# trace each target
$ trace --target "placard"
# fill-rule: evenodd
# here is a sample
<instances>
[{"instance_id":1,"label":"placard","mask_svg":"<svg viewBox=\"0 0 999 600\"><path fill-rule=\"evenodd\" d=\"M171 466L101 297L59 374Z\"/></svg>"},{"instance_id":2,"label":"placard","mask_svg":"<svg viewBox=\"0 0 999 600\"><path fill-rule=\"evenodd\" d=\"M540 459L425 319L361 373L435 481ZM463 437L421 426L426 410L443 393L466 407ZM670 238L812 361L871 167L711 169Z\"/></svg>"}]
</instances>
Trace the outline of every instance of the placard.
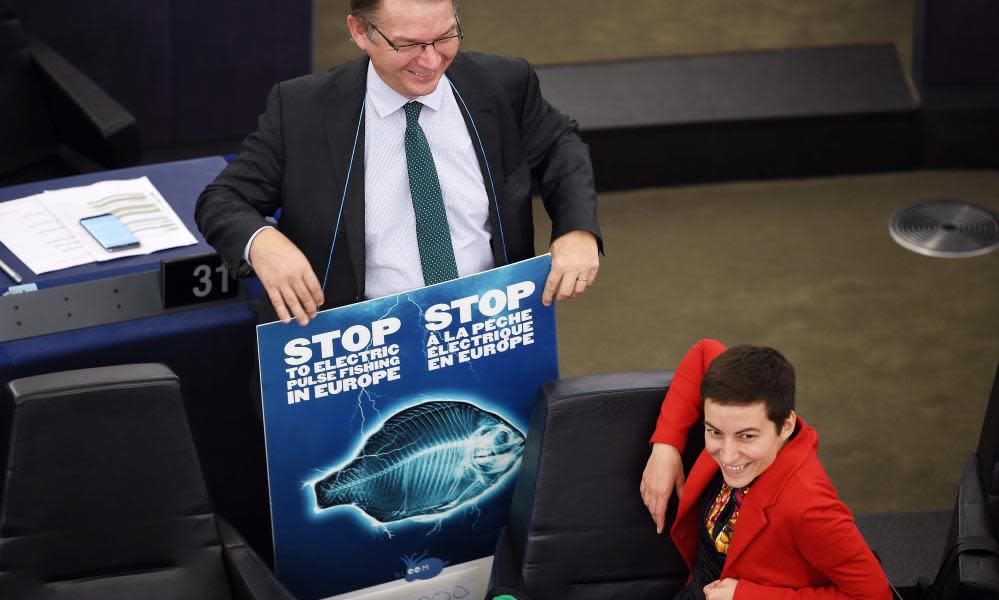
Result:
<instances>
[{"instance_id":1,"label":"placard","mask_svg":"<svg viewBox=\"0 0 999 600\"><path fill-rule=\"evenodd\" d=\"M530 412L540 384L558 377L554 307L543 307L540 298L552 259L549 255L406 293L321 312L307 325L272 323L257 328L276 569L279 577L300 600L319 599L393 582L392 588L427 580L453 567L491 555L508 511L516 473L520 466Z\"/></svg>"}]
</instances>

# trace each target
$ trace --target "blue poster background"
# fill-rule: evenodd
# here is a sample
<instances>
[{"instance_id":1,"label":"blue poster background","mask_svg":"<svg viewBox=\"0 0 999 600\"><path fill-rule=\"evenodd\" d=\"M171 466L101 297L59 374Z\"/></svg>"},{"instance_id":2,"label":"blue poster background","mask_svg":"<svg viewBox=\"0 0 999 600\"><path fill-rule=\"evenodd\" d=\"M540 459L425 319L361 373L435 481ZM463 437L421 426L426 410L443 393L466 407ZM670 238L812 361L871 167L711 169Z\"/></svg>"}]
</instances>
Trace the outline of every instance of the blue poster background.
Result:
<instances>
[{"instance_id":1,"label":"blue poster background","mask_svg":"<svg viewBox=\"0 0 999 600\"><path fill-rule=\"evenodd\" d=\"M321 312L309 325L271 323L257 327L276 568L280 578L299 599L317 599L402 578L428 578L442 568L493 554L500 527L506 519L520 454L510 438L526 435L529 413L540 384L558 377L554 307L544 307L539 301L551 261L548 255L419 290ZM373 476L362 484L358 475L351 493L359 496L358 504L392 503L387 490L397 490L408 499L399 499L391 516L368 507L382 520L349 503L320 509L316 484L318 480L339 481L351 461L373 452L370 440L384 440L378 436L385 422L430 406L461 406L462 414L485 415L486 439L497 441L496 461L517 459L508 467L495 461L481 449L468 459L499 477L470 499L441 497L444 506L431 512L398 518L409 509L416 491L400 489L422 475L415 467L407 480L378 475L392 457L370 464L364 474ZM335 366L352 354L343 344L354 343L355 360L366 335L356 325L384 333L382 346L377 346L375 337L363 348L384 354L395 347L393 357L382 356L382 380L366 387L318 397L313 384L330 366L340 382L324 384L327 393L350 375ZM479 334L499 331L496 318L519 321L508 325L506 349L462 363L452 354L455 365L431 370L427 367L431 334L442 344L476 329ZM423 431L410 431L398 445L407 449L440 441ZM460 324L462 309L441 310L457 299L470 321ZM324 335L333 356L322 357ZM427 483L420 490L438 490L426 494L448 494ZM495 344L501 334L477 339ZM519 332L520 343L510 349L509 341ZM450 314L450 325L432 332ZM507 291L515 296L516 309L511 309ZM487 297L485 305L467 299ZM468 464L451 470L469 472Z\"/></svg>"}]
</instances>

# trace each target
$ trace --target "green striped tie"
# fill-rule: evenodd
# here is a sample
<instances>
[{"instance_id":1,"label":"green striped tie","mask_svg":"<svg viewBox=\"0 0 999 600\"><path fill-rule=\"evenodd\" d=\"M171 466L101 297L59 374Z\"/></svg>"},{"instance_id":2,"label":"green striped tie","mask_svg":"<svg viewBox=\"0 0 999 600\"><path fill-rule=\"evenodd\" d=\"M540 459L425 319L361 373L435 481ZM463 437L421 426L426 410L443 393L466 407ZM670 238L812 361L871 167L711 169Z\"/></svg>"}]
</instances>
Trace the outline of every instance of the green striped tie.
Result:
<instances>
[{"instance_id":1,"label":"green striped tie","mask_svg":"<svg viewBox=\"0 0 999 600\"><path fill-rule=\"evenodd\" d=\"M423 105L418 102L409 102L404 107L407 123L404 139L412 201L416 218L417 237L425 285L430 285L458 278L457 267L441 190L432 154L423 130L417 121Z\"/></svg>"}]
</instances>

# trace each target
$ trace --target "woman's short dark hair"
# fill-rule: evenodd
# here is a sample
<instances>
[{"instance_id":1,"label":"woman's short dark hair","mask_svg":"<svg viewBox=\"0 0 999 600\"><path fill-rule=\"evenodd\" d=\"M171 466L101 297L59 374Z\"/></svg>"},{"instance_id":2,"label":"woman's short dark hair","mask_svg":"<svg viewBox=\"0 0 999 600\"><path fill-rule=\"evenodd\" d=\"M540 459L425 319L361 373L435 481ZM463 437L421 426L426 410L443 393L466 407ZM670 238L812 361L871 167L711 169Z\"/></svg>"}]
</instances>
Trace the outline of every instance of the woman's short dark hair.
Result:
<instances>
[{"instance_id":1,"label":"woman's short dark hair","mask_svg":"<svg viewBox=\"0 0 999 600\"><path fill-rule=\"evenodd\" d=\"M738 344L727 349L709 365L701 384L701 396L723 405L747 405L762 401L765 405L767 416L776 426L779 431L795 406L795 371L789 361L778 351L773 348Z\"/></svg>"}]
</instances>

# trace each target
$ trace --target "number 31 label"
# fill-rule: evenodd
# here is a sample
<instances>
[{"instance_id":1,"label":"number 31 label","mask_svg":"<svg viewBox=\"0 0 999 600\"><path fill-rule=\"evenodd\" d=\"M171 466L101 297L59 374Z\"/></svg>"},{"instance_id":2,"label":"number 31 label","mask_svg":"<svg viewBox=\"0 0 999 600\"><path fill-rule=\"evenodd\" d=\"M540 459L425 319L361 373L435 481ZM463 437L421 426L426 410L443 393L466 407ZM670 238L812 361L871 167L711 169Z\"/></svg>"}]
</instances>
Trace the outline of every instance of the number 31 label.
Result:
<instances>
[{"instance_id":1,"label":"number 31 label","mask_svg":"<svg viewBox=\"0 0 999 600\"><path fill-rule=\"evenodd\" d=\"M214 281L218 281L218 285L219 289L222 294L227 294L229 287L229 275L228 268L223 264L218 265L213 270L211 266L207 264L198 264L194 271L194 276L198 279L198 283L192 290L193 295L200 299L208 297L214 289ZM213 273L217 276L213 278Z\"/></svg>"},{"instance_id":2,"label":"number 31 label","mask_svg":"<svg viewBox=\"0 0 999 600\"><path fill-rule=\"evenodd\" d=\"M234 297L238 295L238 283L230 277L229 269L214 252L185 258L166 260L161 263L161 291L164 309Z\"/></svg>"}]
</instances>

